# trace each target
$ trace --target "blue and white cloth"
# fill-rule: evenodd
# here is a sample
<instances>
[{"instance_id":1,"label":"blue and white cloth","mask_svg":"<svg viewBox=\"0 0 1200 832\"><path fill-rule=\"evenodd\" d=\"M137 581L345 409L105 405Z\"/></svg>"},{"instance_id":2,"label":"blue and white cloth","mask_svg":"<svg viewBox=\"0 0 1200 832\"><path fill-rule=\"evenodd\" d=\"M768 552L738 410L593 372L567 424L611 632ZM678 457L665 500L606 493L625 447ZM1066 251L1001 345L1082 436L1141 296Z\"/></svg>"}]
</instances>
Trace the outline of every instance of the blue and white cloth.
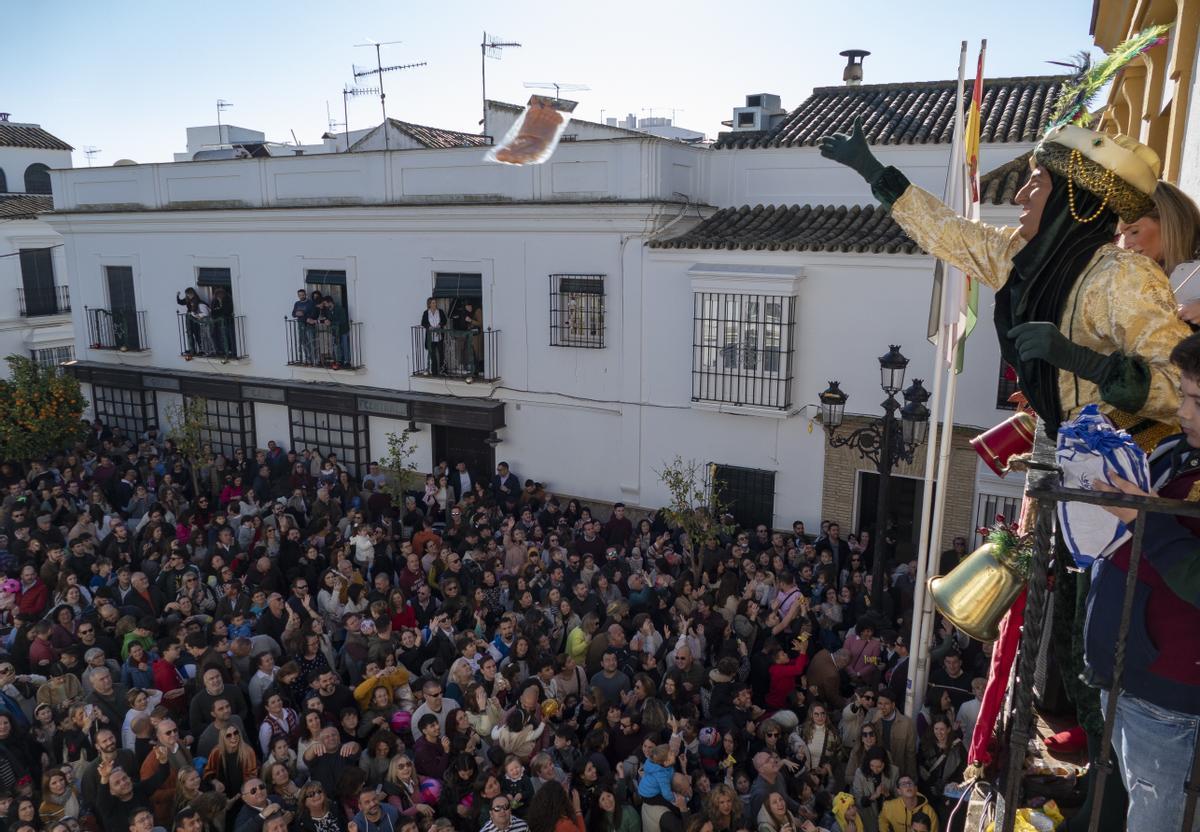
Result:
<instances>
[{"instance_id":1,"label":"blue and white cloth","mask_svg":"<svg viewBox=\"0 0 1200 832\"><path fill-rule=\"evenodd\" d=\"M1112 485L1112 475L1117 475L1149 492L1151 486L1148 459L1126 431L1117 429L1099 410L1096 404L1086 406L1076 418L1060 426L1058 431L1057 462L1062 469L1064 488L1094 490L1093 482L1103 482ZM1096 558L1111 554L1130 537L1130 532L1120 520L1099 506L1082 503L1062 501L1058 503L1058 519L1065 543L1078 567L1087 569Z\"/></svg>"}]
</instances>

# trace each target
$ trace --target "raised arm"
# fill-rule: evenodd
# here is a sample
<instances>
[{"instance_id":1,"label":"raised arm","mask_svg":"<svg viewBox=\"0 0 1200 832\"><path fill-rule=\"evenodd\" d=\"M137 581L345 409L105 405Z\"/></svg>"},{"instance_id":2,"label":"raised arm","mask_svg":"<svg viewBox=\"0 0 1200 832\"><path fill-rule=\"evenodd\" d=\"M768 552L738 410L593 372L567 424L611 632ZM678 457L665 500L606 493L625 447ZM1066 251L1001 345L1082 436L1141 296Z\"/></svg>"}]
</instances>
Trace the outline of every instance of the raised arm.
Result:
<instances>
[{"instance_id":1,"label":"raised arm","mask_svg":"<svg viewBox=\"0 0 1200 832\"><path fill-rule=\"evenodd\" d=\"M1003 285L1011 268L1011 257L1024 245L1014 229L994 227L959 216L934 196L910 183L903 173L893 167L885 167L872 154L862 130L861 119L856 117L850 133L839 133L821 138L819 144L822 155L859 173L870 186L875 197L892 211L892 216L910 237L927 252L982 280L994 289Z\"/></svg>"}]
</instances>

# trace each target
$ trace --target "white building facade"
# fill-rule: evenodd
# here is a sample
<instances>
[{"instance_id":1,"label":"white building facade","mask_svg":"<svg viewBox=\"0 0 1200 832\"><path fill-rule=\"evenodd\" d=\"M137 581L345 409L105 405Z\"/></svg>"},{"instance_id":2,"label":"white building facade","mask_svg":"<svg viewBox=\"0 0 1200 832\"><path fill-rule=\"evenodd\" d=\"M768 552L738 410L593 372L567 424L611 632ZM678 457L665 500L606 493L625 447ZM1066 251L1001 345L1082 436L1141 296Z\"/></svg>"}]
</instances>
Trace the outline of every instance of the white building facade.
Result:
<instances>
[{"instance_id":1,"label":"white building facade","mask_svg":"<svg viewBox=\"0 0 1200 832\"><path fill-rule=\"evenodd\" d=\"M60 235L38 217L52 208L51 169L71 168L71 147L36 124L12 122L6 114L0 114L0 358L19 354L51 367L73 358L74 334L70 317L70 297L66 279L65 256ZM0 374L8 376L7 364L0 365Z\"/></svg>"},{"instance_id":2,"label":"white building facade","mask_svg":"<svg viewBox=\"0 0 1200 832\"><path fill-rule=\"evenodd\" d=\"M933 261L913 247L825 242L806 249L707 242L706 224L744 204L833 203L822 215L831 222L871 200L853 174L822 161L811 146L708 149L645 136L579 138L539 167L485 165L480 148L370 152L56 171L53 228L63 235L78 338L75 366L97 416L132 433L160 423L184 395L209 401L211 442L226 453L276 440L287 447L332 451L354 470L385 452L387 435L415 424L420 467L466 461L477 478L491 475L498 460L558 493L655 509L668 499L656 471L676 455L710 464L743 522L785 527L798 518L811 526L831 513L845 525L858 522L869 482L837 504L828 497L826 440L806 407L833 377L853 396L847 412L877 413L879 355L899 343L911 361L908 377L926 376L934 357L925 335ZM1010 414L998 406L999 353L984 297L980 325L969 344L956 422L970 430L989 427ZM940 192L949 145L932 143L877 148L918 183ZM188 286L233 297L234 320L220 336L188 319L176 296ZM291 319L298 288L321 292L347 313L345 330L307 331ZM480 331L431 344L419 323L429 297L450 320L479 309ZM972 503L978 493L1020 494L1020 483L989 482L970 460L965 482L947 483ZM984 169L1008 162L1032 147L1032 140L985 143ZM985 213L993 221L1013 220L1012 181Z\"/></svg>"}]
</instances>

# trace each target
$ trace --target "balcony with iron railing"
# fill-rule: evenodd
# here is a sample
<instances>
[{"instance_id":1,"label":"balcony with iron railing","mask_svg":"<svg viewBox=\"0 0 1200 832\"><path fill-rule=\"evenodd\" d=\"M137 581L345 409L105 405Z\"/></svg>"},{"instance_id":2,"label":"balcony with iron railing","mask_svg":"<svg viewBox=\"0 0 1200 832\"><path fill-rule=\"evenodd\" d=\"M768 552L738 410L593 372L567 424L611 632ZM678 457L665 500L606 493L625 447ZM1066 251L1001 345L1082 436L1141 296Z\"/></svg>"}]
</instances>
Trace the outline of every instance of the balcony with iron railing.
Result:
<instances>
[{"instance_id":1,"label":"balcony with iron railing","mask_svg":"<svg viewBox=\"0 0 1200 832\"><path fill-rule=\"evenodd\" d=\"M1059 502L1074 502L1131 509L1136 512L1120 608L1105 610L1105 614L1119 616L1112 677L1104 710L1104 728L1095 762L1096 776L1092 789L1097 796L1103 794L1107 777L1121 777L1113 761L1112 741L1117 719L1116 709L1126 681L1126 644L1131 634L1148 514L1163 514L1200 519L1200 504L1186 500L1066 488L1062 483L1062 473L1055 459L1055 443L1039 428L1032 458L1026 464L1029 469L1024 496L1026 501L1026 530L1032 532L1034 547L1017 658L1015 679L1009 683L1009 695L998 728L1005 740L996 766L994 786L977 784L967 816L967 829L991 808L995 816L995 832L1010 832L1022 828L1015 819L1018 807L1026 804L1024 790L1028 746L1034 727L1034 682L1043 640L1052 637L1047 625L1053 623L1047 614L1048 574L1052 557L1062 556L1064 550L1056 547L1056 518ZM1182 832L1193 829L1200 786L1200 737L1193 741L1190 784L1180 783L1179 793L1161 798L1184 801ZM1109 801L1097 799L1092 802L1086 828L1091 832L1100 828L1102 807Z\"/></svg>"},{"instance_id":2,"label":"balcony with iron railing","mask_svg":"<svg viewBox=\"0 0 1200 832\"><path fill-rule=\"evenodd\" d=\"M177 321L181 356L190 361L196 357L219 359L223 362L247 357L245 331L245 316L236 316L232 318L202 317L185 312L177 312Z\"/></svg>"},{"instance_id":3,"label":"balcony with iron railing","mask_svg":"<svg viewBox=\"0 0 1200 832\"><path fill-rule=\"evenodd\" d=\"M324 322L313 324L290 318L284 318L287 347L287 363L291 366L309 367L336 370L357 370L364 366L361 343L362 323L350 321L345 332L337 332L335 324Z\"/></svg>"},{"instance_id":4,"label":"balcony with iron railing","mask_svg":"<svg viewBox=\"0 0 1200 832\"><path fill-rule=\"evenodd\" d=\"M149 351L148 333L145 310L119 309L115 310L85 307L90 348L98 350L114 350L124 352Z\"/></svg>"},{"instance_id":5,"label":"balcony with iron railing","mask_svg":"<svg viewBox=\"0 0 1200 832\"><path fill-rule=\"evenodd\" d=\"M22 287L17 288L19 311L20 317L36 317L66 314L71 312L69 286L64 285L30 289Z\"/></svg>"},{"instance_id":6,"label":"balcony with iron railing","mask_svg":"<svg viewBox=\"0 0 1200 832\"><path fill-rule=\"evenodd\" d=\"M412 376L461 379L469 383L477 379L483 381L496 381L500 379L498 347L500 330L487 329L455 330L432 330L418 325L411 328Z\"/></svg>"}]
</instances>

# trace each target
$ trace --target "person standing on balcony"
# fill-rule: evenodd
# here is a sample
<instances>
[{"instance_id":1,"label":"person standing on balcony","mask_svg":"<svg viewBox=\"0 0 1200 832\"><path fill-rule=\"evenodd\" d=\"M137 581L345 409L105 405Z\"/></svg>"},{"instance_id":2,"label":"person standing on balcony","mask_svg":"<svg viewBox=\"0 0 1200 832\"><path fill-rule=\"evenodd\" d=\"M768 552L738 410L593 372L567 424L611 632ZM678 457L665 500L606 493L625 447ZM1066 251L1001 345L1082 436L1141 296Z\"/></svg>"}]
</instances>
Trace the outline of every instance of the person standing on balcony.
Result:
<instances>
[{"instance_id":1,"label":"person standing on balcony","mask_svg":"<svg viewBox=\"0 0 1200 832\"><path fill-rule=\"evenodd\" d=\"M205 306L203 300L195 288L189 287L184 290L182 296L177 292L176 303L186 309L185 328L187 342L185 356L188 360L201 350L201 319L200 309Z\"/></svg>"},{"instance_id":2,"label":"person standing on balcony","mask_svg":"<svg viewBox=\"0 0 1200 832\"><path fill-rule=\"evenodd\" d=\"M306 290L302 288L297 290L297 299L293 305L292 316L296 340L301 350L302 362L310 365L315 363L315 328L317 321L317 312L314 302L309 298Z\"/></svg>"},{"instance_id":3,"label":"person standing on balcony","mask_svg":"<svg viewBox=\"0 0 1200 832\"><path fill-rule=\"evenodd\" d=\"M228 363L229 359L235 355L234 332L234 305L231 297L221 285L214 288L210 308L215 338L215 344L216 352L222 357L222 363Z\"/></svg>"},{"instance_id":4,"label":"person standing on balcony","mask_svg":"<svg viewBox=\"0 0 1200 832\"><path fill-rule=\"evenodd\" d=\"M1200 620L1200 518L1148 512L1142 520L1143 543L1132 612L1112 742L1129 798L1127 818L1128 829L1178 829L1182 825L1185 791L1200 730ZM1115 489L1096 482L1096 490L1193 501L1200 486L1200 334L1194 334L1177 344L1169 358L1181 375L1181 398L1177 416L1183 433L1164 439L1150 456L1150 479L1157 493L1149 494L1114 475ZM1128 542L1109 557L1095 559L1088 596L1084 644L1085 673L1091 684L1101 688L1102 708L1107 711L1121 626L1120 615L1133 546ZM1104 507L1128 526L1140 521L1132 508Z\"/></svg>"},{"instance_id":5,"label":"person standing on balcony","mask_svg":"<svg viewBox=\"0 0 1200 832\"><path fill-rule=\"evenodd\" d=\"M353 362L350 349L350 325L347 311L345 307L336 303L332 295L324 298L323 303L322 320L327 322L328 329L334 345L334 362L332 369L339 369L343 366L351 366Z\"/></svg>"},{"instance_id":6,"label":"person standing on balcony","mask_svg":"<svg viewBox=\"0 0 1200 832\"><path fill-rule=\"evenodd\" d=\"M428 371L430 375L436 376L442 374L444 361L444 338L446 327L446 316L438 307L435 298L431 297L427 299L427 307L422 316L421 325L425 333L425 346L428 356Z\"/></svg>"}]
</instances>

